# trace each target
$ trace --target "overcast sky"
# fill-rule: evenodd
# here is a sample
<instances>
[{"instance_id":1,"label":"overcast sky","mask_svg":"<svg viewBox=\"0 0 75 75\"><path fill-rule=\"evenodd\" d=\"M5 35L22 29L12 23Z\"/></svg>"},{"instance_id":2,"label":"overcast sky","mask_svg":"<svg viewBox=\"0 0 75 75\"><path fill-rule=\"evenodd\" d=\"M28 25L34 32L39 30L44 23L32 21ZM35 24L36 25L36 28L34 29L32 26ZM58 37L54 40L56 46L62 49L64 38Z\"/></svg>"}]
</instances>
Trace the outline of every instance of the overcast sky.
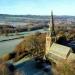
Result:
<instances>
[{"instance_id":1,"label":"overcast sky","mask_svg":"<svg viewBox=\"0 0 75 75\"><path fill-rule=\"evenodd\" d=\"M51 10L53 10L54 14L57 15L74 15L75 17L75 0L0 0L0 14L12 14L23 15L27 14L38 15L50 15Z\"/></svg>"}]
</instances>

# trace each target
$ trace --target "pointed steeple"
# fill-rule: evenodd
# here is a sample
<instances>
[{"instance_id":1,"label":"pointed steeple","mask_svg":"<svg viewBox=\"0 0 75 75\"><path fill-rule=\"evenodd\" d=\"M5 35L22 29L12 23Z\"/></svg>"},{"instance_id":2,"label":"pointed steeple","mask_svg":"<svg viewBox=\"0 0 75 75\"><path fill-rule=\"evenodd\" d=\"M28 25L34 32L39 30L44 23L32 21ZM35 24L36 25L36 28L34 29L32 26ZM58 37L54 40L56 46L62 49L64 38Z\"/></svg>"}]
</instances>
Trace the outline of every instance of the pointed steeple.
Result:
<instances>
[{"instance_id":1,"label":"pointed steeple","mask_svg":"<svg viewBox=\"0 0 75 75\"><path fill-rule=\"evenodd\" d=\"M50 48L54 41L55 43L56 41L56 37L54 27L54 21L53 16L53 12L51 12L51 16L50 21L48 25L49 25L49 29L47 34L46 37L46 49L45 53L47 54L50 49Z\"/></svg>"},{"instance_id":2,"label":"pointed steeple","mask_svg":"<svg viewBox=\"0 0 75 75\"><path fill-rule=\"evenodd\" d=\"M53 15L53 11L51 11L51 17L52 21L51 19L52 23L52 31L54 31L54 20Z\"/></svg>"},{"instance_id":3,"label":"pointed steeple","mask_svg":"<svg viewBox=\"0 0 75 75\"><path fill-rule=\"evenodd\" d=\"M54 23L53 11L51 11L51 36L55 36L55 34Z\"/></svg>"}]
</instances>

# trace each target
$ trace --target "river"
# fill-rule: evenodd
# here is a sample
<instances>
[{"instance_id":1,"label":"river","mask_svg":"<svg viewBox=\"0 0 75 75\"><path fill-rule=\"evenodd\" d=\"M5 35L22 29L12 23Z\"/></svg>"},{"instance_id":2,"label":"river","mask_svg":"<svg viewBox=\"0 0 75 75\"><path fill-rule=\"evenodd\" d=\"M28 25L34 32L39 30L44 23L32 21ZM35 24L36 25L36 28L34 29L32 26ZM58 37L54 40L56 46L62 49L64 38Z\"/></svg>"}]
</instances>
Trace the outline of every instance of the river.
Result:
<instances>
[{"instance_id":1,"label":"river","mask_svg":"<svg viewBox=\"0 0 75 75\"><path fill-rule=\"evenodd\" d=\"M0 53L0 57L5 54L9 54L8 53L13 51L17 44L18 45L23 39L22 37L21 39L17 39L13 40L0 42ZM22 32L18 33L22 35L19 35L9 36L5 37L7 36L0 36L0 41L2 40L6 40L10 38L12 39L13 38L22 36L26 36L31 34L35 34L34 33L39 31L40 32L47 32L42 29L39 29L41 30L37 30L28 32ZM15 33L14 32L14 34L15 34Z\"/></svg>"}]
</instances>

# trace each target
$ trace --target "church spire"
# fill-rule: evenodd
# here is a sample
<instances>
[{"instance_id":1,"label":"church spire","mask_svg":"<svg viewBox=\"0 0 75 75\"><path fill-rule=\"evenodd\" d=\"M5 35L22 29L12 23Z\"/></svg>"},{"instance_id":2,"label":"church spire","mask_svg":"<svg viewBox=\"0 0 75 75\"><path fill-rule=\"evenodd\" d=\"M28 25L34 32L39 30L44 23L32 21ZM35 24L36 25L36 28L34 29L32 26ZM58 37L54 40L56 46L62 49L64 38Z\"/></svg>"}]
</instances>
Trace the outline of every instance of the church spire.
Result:
<instances>
[{"instance_id":1,"label":"church spire","mask_svg":"<svg viewBox=\"0 0 75 75\"><path fill-rule=\"evenodd\" d=\"M51 17L52 21L51 19L52 23L52 31L54 31L54 20L53 15L53 11L51 11Z\"/></svg>"},{"instance_id":2,"label":"church spire","mask_svg":"<svg viewBox=\"0 0 75 75\"><path fill-rule=\"evenodd\" d=\"M54 24L54 22L53 11L51 11L51 36L55 36Z\"/></svg>"},{"instance_id":3,"label":"church spire","mask_svg":"<svg viewBox=\"0 0 75 75\"><path fill-rule=\"evenodd\" d=\"M56 37L54 27L54 23L53 12L51 10L51 16L49 24L49 30L46 36L46 49L45 53L47 54L49 51L52 44L53 43L56 41Z\"/></svg>"}]
</instances>

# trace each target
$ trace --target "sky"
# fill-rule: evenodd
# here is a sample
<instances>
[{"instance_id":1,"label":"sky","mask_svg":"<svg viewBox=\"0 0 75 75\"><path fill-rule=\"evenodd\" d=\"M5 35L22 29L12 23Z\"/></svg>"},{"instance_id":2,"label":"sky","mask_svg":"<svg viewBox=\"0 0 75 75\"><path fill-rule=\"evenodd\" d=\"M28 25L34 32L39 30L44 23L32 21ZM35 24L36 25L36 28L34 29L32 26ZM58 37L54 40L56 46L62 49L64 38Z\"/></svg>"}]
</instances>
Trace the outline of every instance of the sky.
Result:
<instances>
[{"instance_id":1,"label":"sky","mask_svg":"<svg viewBox=\"0 0 75 75\"><path fill-rule=\"evenodd\" d=\"M55 16L56 15L70 15L75 16L75 0L0 0L0 14L6 14L21 15L50 15L51 11L52 9L53 11Z\"/></svg>"}]
</instances>

